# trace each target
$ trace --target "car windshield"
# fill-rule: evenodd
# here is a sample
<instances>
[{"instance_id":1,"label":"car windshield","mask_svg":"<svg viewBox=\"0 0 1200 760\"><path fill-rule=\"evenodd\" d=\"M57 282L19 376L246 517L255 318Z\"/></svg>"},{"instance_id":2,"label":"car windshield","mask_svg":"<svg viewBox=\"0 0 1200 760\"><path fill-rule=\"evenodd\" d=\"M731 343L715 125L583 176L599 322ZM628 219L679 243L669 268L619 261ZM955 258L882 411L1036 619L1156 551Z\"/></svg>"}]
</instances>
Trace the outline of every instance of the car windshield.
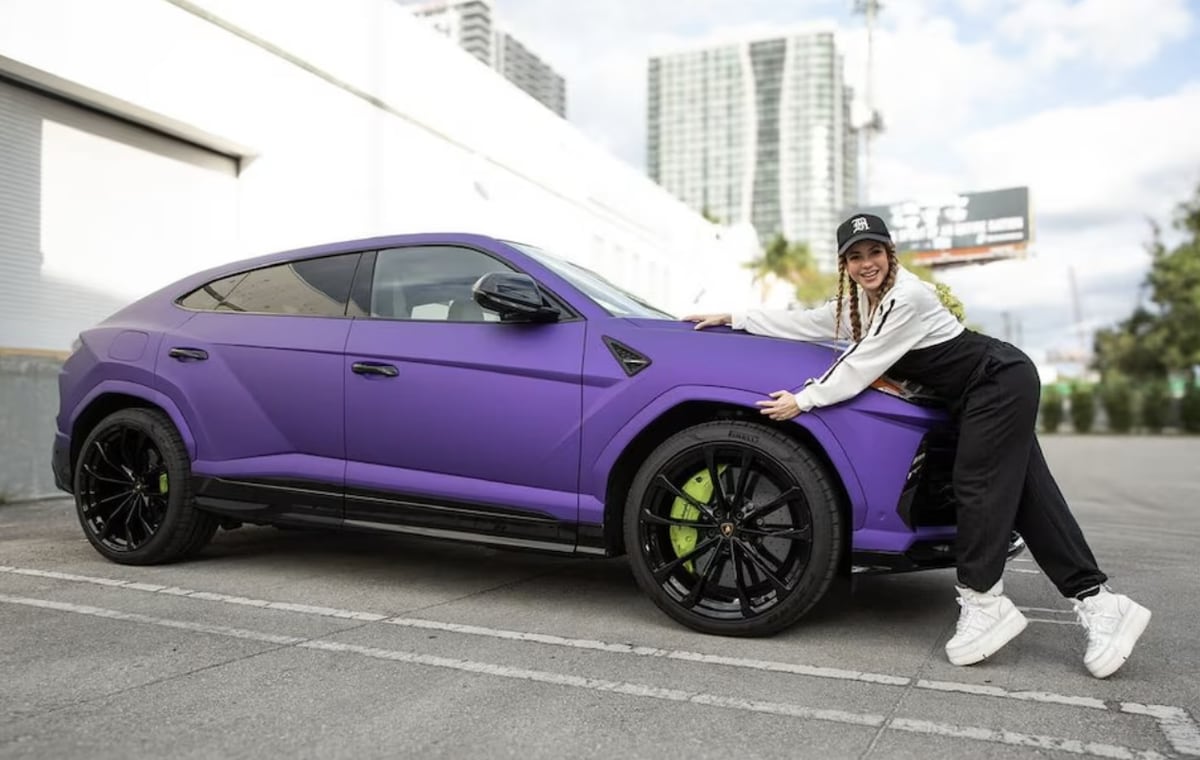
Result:
<instances>
[{"instance_id":1,"label":"car windshield","mask_svg":"<svg viewBox=\"0 0 1200 760\"><path fill-rule=\"evenodd\" d=\"M568 281L611 315L622 317L638 317L675 320L673 315L648 303L643 299L620 288L599 275L570 261L539 248L524 244L509 242L514 247L535 259Z\"/></svg>"}]
</instances>

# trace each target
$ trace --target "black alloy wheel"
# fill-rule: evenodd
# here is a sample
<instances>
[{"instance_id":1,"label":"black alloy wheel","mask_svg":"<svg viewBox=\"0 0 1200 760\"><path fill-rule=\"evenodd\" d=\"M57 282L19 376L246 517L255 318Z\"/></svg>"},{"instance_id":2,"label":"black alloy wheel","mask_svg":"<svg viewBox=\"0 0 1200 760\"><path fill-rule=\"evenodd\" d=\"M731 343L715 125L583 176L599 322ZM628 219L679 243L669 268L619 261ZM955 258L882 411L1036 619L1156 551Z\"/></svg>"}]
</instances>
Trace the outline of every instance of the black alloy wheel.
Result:
<instances>
[{"instance_id":1,"label":"black alloy wheel","mask_svg":"<svg viewBox=\"0 0 1200 760\"><path fill-rule=\"evenodd\" d=\"M626 508L626 545L639 584L667 614L689 626L707 633L748 636L768 635L792 624L825 595L841 554L841 516L831 479L811 453L779 431L754 423L716 421L685 430L659 446L636 477Z\"/></svg>"},{"instance_id":2,"label":"black alloy wheel","mask_svg":"<svg viewBox=\"0 0 1200 760\"><path fill-rule=\"evenodd\" d=\"M166 513L169 479L160 450L141 428L123 425L114 425L107 428L82 452L80 500L85 527L104 547L113 552L133 552L150 540L160 528Z\"/></svg>"},{"instance_id":3,"label":"black alloy wheel","mask_svg":"<svg viewBox=\"0 0 1200 760\"><path fill-rule=\"evenodd\" d=\"M197 552L211 537L217 528L216 517L197 511L192 502L190 482L190 463L181 437L167 416L156 410L136 408L118 411L101 421L87 437L76 458L74 487L77 511L84 533L95 548L108 559L125 564L147 564L171 561Z\"/></svg>"}]
</instances>

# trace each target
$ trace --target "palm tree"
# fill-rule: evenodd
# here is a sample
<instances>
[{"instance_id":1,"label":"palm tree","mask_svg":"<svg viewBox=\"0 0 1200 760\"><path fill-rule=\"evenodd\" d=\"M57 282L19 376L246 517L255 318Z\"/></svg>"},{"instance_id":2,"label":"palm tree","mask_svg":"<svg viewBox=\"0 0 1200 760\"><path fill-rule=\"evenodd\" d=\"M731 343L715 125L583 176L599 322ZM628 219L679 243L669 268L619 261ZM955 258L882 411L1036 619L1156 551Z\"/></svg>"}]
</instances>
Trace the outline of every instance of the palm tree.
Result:
<instances>
[{"instance_id":1,"label":"palm tree","mask_svg":"<svg viewBox=\"0 0 1200 760\"><path fill-rule=\"evenodd\" d=\"M789 280L793 272L807 264L812 257L805 243L792 244L781 234L776 234L763 250L761 257L747 263L746 267L754 271L753 282L760 282L768 275L773 275L780 279Z\"/></svg>"},{"instance_id":2,"label":"palm tree","mask_svg":"<svg viewBox=\"0 0 1200 760\"><path fill-rule=\"evenodd\" d=\"M777 234L764 249L761 257L750 262L746 266L755 272L753 282L762 282L764 298L767 284L766 277L771 275L780 280L792 284L795 289L795 297L802 305L809 306L822 302L836 291L836 274L824 273L818 269L807 244L803 242L789 242L782 234Z\"/></svg>"}]
</instances>

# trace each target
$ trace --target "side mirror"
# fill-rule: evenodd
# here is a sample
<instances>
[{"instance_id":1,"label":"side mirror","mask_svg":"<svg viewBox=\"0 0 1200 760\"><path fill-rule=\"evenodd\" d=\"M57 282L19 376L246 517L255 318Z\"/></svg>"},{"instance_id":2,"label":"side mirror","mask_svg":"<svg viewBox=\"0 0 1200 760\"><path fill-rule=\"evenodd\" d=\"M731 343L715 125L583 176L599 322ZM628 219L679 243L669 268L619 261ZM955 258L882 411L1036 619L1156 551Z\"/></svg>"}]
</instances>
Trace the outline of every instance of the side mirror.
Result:
<instances>
[{"instance_id":1,"label":"side mirror","mask_svg":"<svg viewBox=\"0 0 1200 760\"><path fill-rule=\"evenodd\" d=\"M547 304L535 280L526 274L507 272L492 272L482 276L472 287L472 296L475 302L484 308L498 313L503 321L555 322L561 317L559 310Z\"/></svg>"}]
</instances>

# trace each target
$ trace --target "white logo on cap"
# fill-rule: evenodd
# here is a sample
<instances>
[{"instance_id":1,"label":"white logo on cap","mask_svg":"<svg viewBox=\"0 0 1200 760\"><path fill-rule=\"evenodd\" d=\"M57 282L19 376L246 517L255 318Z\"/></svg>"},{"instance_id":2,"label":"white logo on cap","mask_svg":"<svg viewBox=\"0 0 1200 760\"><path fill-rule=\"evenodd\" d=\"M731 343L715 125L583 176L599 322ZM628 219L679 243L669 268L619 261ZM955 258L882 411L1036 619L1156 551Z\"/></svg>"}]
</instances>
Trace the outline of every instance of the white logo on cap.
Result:
<instances>
[{"instance_id":1,"label":"white logo on cap","mask_svg":"<svg viewBox=\"0 0 1200 760\"><path fill-rule=\"evenodd\" d=\"M865 218L859 217L852 220L852 232L857 233L867 231L869 230L869 223Z\"/></svg>"}]
</instances>

